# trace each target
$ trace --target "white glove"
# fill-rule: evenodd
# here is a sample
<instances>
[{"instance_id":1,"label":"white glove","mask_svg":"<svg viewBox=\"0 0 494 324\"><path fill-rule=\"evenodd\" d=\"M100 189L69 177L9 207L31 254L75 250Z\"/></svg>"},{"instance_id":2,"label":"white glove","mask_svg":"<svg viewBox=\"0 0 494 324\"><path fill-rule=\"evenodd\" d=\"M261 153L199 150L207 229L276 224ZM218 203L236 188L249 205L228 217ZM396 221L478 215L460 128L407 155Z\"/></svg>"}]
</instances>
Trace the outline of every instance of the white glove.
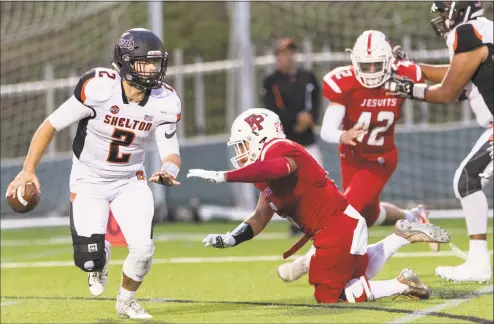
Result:
<instances>
[{"instance_id":1,"label":"white glove","mask_svg":"<svg viewBox=\"0 0 494 324\"><path fill-rule=\"evenodd\" d=\"M223 234L210 234L205 238L201 242L206 246L204 247L226 248L233 247L236 243L236 241L232 234L228 232L229 233Z\"/></svg>"},{"instance_id":2,"label":"white glove","mask_svg":"<svg viewBox=\"0 0 494 324\"><path fill-rule=\"evenodd\" d=\"M225 171L212 171L200 169L192 169L188 171L187 178L194 177L202 178L210 181L216 183L221 183L226 182L225 173Z\"/></svg>"}]
</instances>

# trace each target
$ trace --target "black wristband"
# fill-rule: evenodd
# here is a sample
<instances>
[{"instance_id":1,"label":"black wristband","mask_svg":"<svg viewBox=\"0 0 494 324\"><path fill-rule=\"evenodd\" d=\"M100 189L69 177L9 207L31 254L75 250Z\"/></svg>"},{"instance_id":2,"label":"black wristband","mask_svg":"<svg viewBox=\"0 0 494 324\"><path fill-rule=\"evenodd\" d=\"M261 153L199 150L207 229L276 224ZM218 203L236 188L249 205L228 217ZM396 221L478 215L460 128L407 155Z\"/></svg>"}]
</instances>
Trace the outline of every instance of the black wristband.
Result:
<instances>
[{"instance_id":1,"label":"black wristband","mask_svg":"<svg viewBox=\"0 0 494 324\"><path fill-rule=\"evenodd\" d=\"M250 224L243 222L232 232L232 236L234 237L236 242L235 246L245 241L247 241L253 238L254 237L254 233L252 228Z\"/></svg>"}]
</instances>

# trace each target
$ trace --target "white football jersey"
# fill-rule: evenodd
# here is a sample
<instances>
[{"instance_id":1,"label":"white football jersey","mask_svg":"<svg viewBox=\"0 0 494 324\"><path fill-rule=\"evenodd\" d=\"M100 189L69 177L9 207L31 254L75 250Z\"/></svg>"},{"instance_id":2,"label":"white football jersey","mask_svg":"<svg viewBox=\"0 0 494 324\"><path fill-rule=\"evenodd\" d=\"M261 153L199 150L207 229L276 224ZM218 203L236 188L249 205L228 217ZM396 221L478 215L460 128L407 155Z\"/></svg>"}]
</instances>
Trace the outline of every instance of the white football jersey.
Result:
<instances>
[{"instance_id":1,"label":"white football jersey","mask_svg":"<svg viewBox=\"0 0 494 324\"><path fill-rule=\"evenodd\" d=\"M480 17L455 26L447 35L447 44L449 52L450 60L452 60L454 55L474 50L476 48L483 45L487 45L489 52L489 56L486 61L481 64L469 83L465 87L466 95L469 101L470 107L475 114L478 122L481 126L486 127L493 121L494 93L493 78L494 80L494 60L493 56L494 52L493 35L493 22L483 17Z\"/></svg>"},{"instance_id":2,"label":"white football jersey","mask_svg":"<svg viewBox=\"0 0 494 324\"><path fill-rule=\"evenodd\" d=\"M73 141L74 166L81 167L98 177L110 179L134 177L137 172L144 170L145 150L147 138L152 135L158 126L165 125L164 135L167 139L176 138L176 129L175 124L180 120L181 110L181 102L175 91L170 87L166 85L159 89L148 90L143 100L139 103L128 102L123 90L119 74L115 70L104 68L95 68L82 76L74 92L74 97L92 111L83 118L79 120L76 135ZM57 129L57 118L51 118L52 123Z\"/></svg>"}]
</instances>

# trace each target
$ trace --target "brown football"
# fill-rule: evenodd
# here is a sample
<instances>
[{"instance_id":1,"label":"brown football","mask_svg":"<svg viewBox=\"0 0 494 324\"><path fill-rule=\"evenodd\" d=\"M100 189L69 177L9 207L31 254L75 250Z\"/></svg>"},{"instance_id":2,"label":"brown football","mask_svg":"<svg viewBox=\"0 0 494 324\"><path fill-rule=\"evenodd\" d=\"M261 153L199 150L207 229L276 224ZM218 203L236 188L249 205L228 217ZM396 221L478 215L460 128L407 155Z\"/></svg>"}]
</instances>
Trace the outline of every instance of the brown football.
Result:
<instances>
[{"instance_id":1,"label":"brown football","mask_svg":"<svg viewBox=\"0 0 494 324\"><path fill-rule=\"evenodd\" d=\"M17 190L16 195L16 199L9 195L7 198L8 203L15 212L20 213L26 213L31 211L39 204L40 200L40 194L35 185L31 183L27 183L25 187L25 191L23 196L21 198L21 185Z\"/></svg>"}]
</instances>

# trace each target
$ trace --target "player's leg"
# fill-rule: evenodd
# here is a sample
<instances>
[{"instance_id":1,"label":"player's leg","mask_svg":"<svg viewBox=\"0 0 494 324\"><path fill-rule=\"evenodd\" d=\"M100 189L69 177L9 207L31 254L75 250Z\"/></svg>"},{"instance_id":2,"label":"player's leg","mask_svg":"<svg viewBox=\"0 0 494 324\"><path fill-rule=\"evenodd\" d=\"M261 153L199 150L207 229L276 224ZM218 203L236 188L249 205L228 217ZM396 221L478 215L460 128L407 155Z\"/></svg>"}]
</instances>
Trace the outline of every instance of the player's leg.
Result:
<instances>
[{"instance_id":1,"label":"player's leg","mask_svg":"<svg viewBox=\"0 0 494 324\"><path fill-rule=\"evenodd\" d=\"M119 192L111 204L111 208L114 216L120 227L128 245L129 253L123 265L122 278L122 283L117 298L116 308L118 314L133 318L152 318L136 301L135 296L136 292L150 269L154 252L154 246L152 236L152 224L154 212L154 205L152 193L146 182L143 180L132 179L120 188Z\"/></svg>"},{"instance_id":2,"label":"player's leg","mask_svg":"<svg viewBox=\"0 0 494 324\"><path fill-rule=\"evenodd\" d=\"M438 226L428 223L422 223L410 222L406 220L400 220L395 225L395 232L382 240L376 243L369 245L367 249L368 259L368 266L365 273L366 277L370 279L377 275L389 258L395 254L398 250L404 246L412 243L423 242L446 243L450 241L449 233Z\"/></svg>"},{"instance_id":3,"label":"player's leg","mask_svg":"<svg viewBox=\"0 0 494 324\"><path fill-rule=\"evenodd\" d=\"M308 272L309 270L311 259L314 254L316 250L313 245L304 255L291 262L284 263L278 267L277 272L279 276L283 281L288 282L296 281ZM346 189L352 182L353 177L359 170L360 166L354 163L351 163L346 160L342 158L340 161L341 172L343 189Z\"/></svg>"},{"instance_id":4,"label":"player's leg","mask_svg":"<svg viewBox=\"0 0 494 324\"><path fill-rule=\"evenodd\" d=\"M348 216L335 219L333 224L329 224L327 228L317 233L314 237L314 245L317 251L311 258L309 270L309 283L314 286L314 294L315 298L318 303L333 303L337 302L344 297L344 290L346 285L354 276L356 269L362 268L362 273L366 271L367 257L362 249L362 243L366 243L367 237L367 230L363 218L357 214L357 218L361 218L362 226L358 226L358 219ZM361 294L355 297L360 301L364 301L371 294ZM352 294L349 298L351 299L354 295ZM338 228L337 232L333 228ZM354 254L350 254L352 250Z\"/></svg>"},{"instance_id":5,"label":"player's leg","mask_svg":"<svg viewBox=\"0 0 494 324\"><path fill-rule=\"evenodd\" d=\"M374 281L376 280L367 280L375 276L390 257L401 247L408 244L418 242L428 242L432 241L437 242L444 243L449 241L449 234L442 229L434 225L430 224L413 223L406 220L401 220L395 224L395 234L390 235L376 244L368 246L366 259L360 259L358 263L352 280L346 285L343 298L350 302L356 302L366 300L371 300L396 295L406 295L422 299L428 299L430 294L428 287L422 283L411 269L404 269L396 279Z\"/></svg>"},{"instance_id":6,"label":"player's leg","mask_svg":"<svg viewBox=\"0 0 494 324\"><path fill-rule=\"evenodd\" d=\"M491 161L488 149L490 146L489 138L493 131L488 129L479 138L470 152L460 165L455 174L454 179L454 190L457 198L460 200L465 217L468 232L470 240L468 257L465 263L459 266L453 267L439 267L435 270L437 275L448 280L459 281L480 281L478 282L490 281L492 275L491 262L486 239L487 237L487 226L488 206L487 199L482 190L487 181L478 175L484 171Z\"/></svg>"},{"instance_id":7,"label":"player's leg","mask_svg":"<svg viewBox=\"0 0 494 324\"><path fill-rule=\"evenodd\" d=\"M111 249L109 242L105 241L105 236L109 213L109 203L103 195L97 196L98 190L95 185L81 184L71 184L70 225L74 251L73 257L76 266L88 273L88 282L90 293L97 297L102 294L106 285L108 276L108 270L107 270Z\"/></svg>"}]
</instances>

